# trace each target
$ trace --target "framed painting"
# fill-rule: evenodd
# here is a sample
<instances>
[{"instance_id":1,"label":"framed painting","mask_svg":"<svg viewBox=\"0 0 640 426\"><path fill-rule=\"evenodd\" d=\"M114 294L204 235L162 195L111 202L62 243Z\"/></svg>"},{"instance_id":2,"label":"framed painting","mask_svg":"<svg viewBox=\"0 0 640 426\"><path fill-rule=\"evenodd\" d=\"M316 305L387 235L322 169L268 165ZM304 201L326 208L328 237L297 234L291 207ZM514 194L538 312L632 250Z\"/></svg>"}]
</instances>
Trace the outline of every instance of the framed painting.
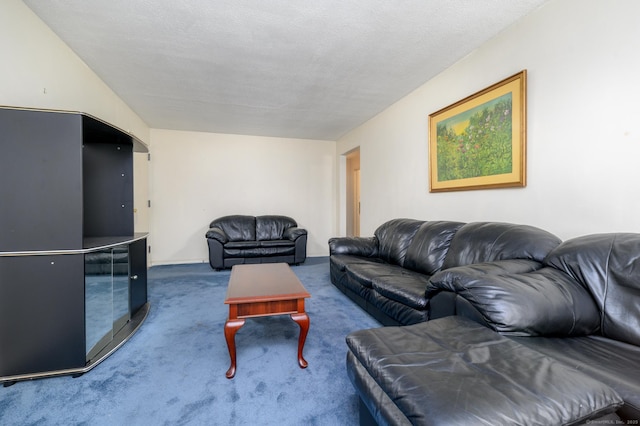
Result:
<instances>
[{"instance_id":1,"label":"framed painting","mask_svg":"<svg viewBox=\"0 0 640 426\"><path fill-rule=\"evenodd\" d=\"M522 187L526 186L526 69L518 73L449 106L429 115L429 159L430 175L429 188L430 192L454 191L491 188Z\"/></svg>"}]
</instances>

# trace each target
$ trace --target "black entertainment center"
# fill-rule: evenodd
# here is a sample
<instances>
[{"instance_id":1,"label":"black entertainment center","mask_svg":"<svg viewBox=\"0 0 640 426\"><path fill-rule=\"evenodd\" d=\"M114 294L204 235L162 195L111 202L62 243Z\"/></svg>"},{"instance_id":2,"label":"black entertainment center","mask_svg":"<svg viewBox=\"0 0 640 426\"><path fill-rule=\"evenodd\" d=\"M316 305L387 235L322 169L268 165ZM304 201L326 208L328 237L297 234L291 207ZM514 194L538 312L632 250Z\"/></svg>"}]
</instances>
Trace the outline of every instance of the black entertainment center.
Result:
<instances>
[{"instance_id":1,"label":"black entertainment center","mask_svg":"<svg viewBox=\"0 0 640 426\"><path fill-rule=\"evenodd\" d=\"M147 234L134 232L133 179L133 153L147 151L147 147L134 136L83 113L24 109L0 108L0 299L0 383L7 385L23 380L62 375L79 375L88 371L128 340L143 322L149 310L147 299Z\"/></svg>"}]
</instances>

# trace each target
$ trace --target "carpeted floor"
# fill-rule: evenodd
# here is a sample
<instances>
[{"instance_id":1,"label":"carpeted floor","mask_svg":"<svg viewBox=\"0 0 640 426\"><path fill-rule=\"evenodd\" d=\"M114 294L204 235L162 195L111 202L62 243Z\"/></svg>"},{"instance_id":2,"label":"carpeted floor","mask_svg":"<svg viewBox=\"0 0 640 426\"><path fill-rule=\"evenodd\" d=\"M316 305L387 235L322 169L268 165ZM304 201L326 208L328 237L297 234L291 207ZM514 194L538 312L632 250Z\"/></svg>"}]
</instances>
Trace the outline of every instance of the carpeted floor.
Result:
<instances>
[{"instance_id":1,"label":"carpeted floor","mask_svg":"<svg viewBox=\"0 0 640 426\"><path fill-rule=\"evenodd\" d=\"M236 333L237 371L234 380L225 379L229 358L223 331L228 311L224 301L230 271L215 272L206 264L156 266L149 269L149 297L151 311L146 321L130 341L92 370L79 378L63 377L22 382L0 389L0 425L324 425L356 425L358 406L356 396L345 370L346 347L344 338L350 331L381 326L330 284L328 258L310 258L293 270L313 297L307 300L306 307L311 323L303 355L309 363L308 369L299 369L297 362L297 343L299 327L287 316L251 319Z\"/></svg>"}]
</instances>

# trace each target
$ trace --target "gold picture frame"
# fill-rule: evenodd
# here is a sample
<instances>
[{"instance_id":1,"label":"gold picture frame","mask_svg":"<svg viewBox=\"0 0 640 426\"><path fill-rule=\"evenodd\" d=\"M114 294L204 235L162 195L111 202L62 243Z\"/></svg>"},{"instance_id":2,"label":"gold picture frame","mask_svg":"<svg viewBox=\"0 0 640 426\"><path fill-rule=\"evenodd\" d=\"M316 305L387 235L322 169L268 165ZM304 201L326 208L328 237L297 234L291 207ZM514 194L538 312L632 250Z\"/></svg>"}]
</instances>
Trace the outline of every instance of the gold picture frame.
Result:
<instances>
[{"instance_id":1,"label":"gold picture frame","mask_svg":"<svg viewBox=\"0 0 640 426\"><path fill-rule=\"evenodd\" d=\"M437 192L526 186L526 69L449 106L429 115L429 192Z\"/></svg>"}]
</instances>

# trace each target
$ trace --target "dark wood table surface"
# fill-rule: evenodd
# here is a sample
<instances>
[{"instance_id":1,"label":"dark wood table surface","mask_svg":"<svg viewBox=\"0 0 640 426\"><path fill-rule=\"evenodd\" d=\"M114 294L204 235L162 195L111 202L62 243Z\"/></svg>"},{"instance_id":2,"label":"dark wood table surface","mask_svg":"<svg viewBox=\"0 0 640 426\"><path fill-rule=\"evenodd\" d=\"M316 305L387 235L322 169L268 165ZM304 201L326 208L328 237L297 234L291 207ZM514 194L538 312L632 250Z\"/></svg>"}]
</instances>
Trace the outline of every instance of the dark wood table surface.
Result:
<instances>
[{"instance_id":1,"label":"dark wood table surface","mask_svg":"<svg viewBox=\"0 0 640 426\"><path fill-rule=\"evenodd\" d=\"M310 323L309 318L305 310L305 298L311 297L288 264L284 263L275 263L271 264L259 264L237 265L233 266L224 303L229 305L229 317L225 324L224 332L231 360L231 364L225 376L230 379L234 377L236 370L236 357L235 334L245 324L245 318L288 314L300 327L298 346L298 363L301 368L306 368L308 364L303 357L303 349Z\"/></svg>"}]
</instances>

